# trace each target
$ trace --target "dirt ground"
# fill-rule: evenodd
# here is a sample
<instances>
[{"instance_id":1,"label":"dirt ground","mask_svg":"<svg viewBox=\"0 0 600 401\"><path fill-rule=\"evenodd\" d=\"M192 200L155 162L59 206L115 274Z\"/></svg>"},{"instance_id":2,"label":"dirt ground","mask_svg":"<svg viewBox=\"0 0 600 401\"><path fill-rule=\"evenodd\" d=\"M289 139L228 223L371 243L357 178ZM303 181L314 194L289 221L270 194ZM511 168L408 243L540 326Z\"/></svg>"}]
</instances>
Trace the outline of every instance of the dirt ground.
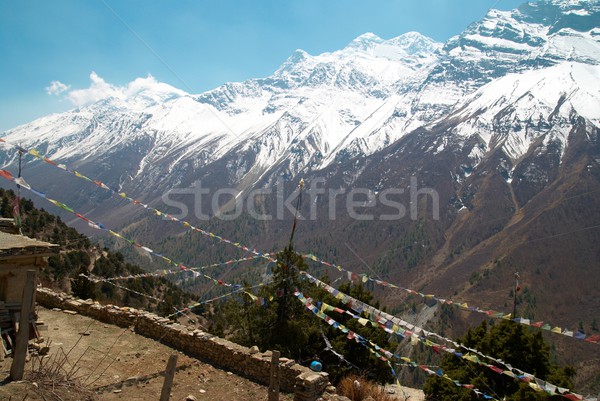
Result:
<instances>
[{"instance_id":1,"label":"dirt ground","mask_svg":"<svg viewBox=\"0 0 600 401\"><path fill-rule=\"evenodd\" d=\"M137 335L130 330L110 325L82 316L39 308L39 315L49 329L40 333L50 341L50 351L46 357L32 357L26 366L25 382L0 382L0 400L54 400L58 401L91 400L113 401L118 400L159 400L164 378L159 374L165 370L168 358L173 354L178 354L177 370L170 400L185 400L189 394L200 400L226 401L267 400L267 388L234 374L213 367L176 351L156 341ZM7 378L13 358L8 358L0 363L0 380ZM67 375L75 380L68 382L49 374L54 368L63 376ZM282 393L280 400L292 400L294 396ZM46 364L43 369L38 368L40 359Z\"/></svg>"}]
</instances>

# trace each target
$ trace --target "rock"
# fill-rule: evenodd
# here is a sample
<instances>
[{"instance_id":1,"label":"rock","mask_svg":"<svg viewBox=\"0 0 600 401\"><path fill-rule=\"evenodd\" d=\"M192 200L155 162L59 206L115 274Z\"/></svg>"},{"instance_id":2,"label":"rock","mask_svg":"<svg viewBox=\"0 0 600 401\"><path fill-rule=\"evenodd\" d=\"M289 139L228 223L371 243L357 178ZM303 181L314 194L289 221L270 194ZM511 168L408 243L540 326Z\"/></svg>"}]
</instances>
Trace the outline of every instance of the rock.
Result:
<instances>
[{"instance_id":1,"label":"rock","mask_svg":"<svg viewBox=\"0 0 600 401\"><path fill-rule=\"evenodd\" d=\"M113 393L120 393L123 391L120 389L115 389L117 390L113 390Z\"/></svg>"},{"instance_id":2,"label":"rock","mask_svg":"<svg viewBox=\"0 0 600 401\"><path fill-rule=\"evenodd\" d=\"M304 383L307 385L312 385L320 381L321 379L320 375L315 374L308 376L305 380L304 378Z\"/></svg>"},{"instance_id":3,"label":"rock","mask_svg":"<svg viewBox=\"0 0 600 401\"><path fill-rule=\"evenodd\" d=\"M249 352L250 352L251 355L255 354L259 352L260 352L258 347L255 345L251 347Z\"/></svg>"},{"instance_id":4,"label":"rock","mask_svg":"<svg viewBox=\"0 0 600 401\"><path fill-rule=\"evenodd\" d=\"M330 385L326 387L325 391L332 394L335 394L337 390L336 391L336 387Z\"/></svg>"},{"instance_id":5,"label":"rock","mask_svg":"<svg viewBox=\"0 0 600 401\"><path fill-rule=\"evenodd\" d=\"M202 389L200 389L199 392L203 394L206 393L206 390Z\"/></svg>"},{"instance_id":6,"label":"rock","mask_svg":"<svg viewBox=\"0 0 600 401\"><path fill-rule=\"evenodd\" d=\"M89 331L86 331L79 333L81 336L90 336L91 332Z\"/></svg>"},{"instance_id":7,"label":"rock","mask_svg":"<svg viewBox=\"0 0 600 401\"><path fill-rule=\"evenodd\" d=\"M40 348L39 353L41 355L47 355L49 353L50 349L50 347L48 346L44 346Z\"/></svg>"},{"instance_id":8,"label":"rock","mask_svg":"<svg viewBox=\"0 0 600 401\"><path fill-rule=\"evenodd\" d=\"M188 395L185 399L185 401L197 401L197 398L196 397L192 395Z\"/></svg>"},{"instance_id":9,"label":"rock","mask_svg":"<svg viewBox=\"0 0 600 401\"><path fill-rule=\"evenodd\" d=\"M78 312L70 310L63 310L64 313L71 315L77 315L78 313Z\"/></svg>"}]
</instances>

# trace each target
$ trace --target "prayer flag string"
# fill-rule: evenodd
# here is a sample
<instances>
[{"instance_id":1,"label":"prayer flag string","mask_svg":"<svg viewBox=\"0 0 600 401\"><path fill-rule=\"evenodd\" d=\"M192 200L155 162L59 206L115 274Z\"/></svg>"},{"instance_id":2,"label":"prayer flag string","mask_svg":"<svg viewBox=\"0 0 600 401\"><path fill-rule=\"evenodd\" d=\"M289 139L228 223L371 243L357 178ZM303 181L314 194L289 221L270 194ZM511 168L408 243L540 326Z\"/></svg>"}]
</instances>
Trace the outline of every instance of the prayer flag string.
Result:
<instances>
[{"instance_id":1,"label":"prayer flag string","mask_svg":"<svg viewBox=\"0 0 600 401\"><path fill-rule=\"evenodd\" d=\"M533 322L529 319L521 317L513 317L511 313L507 313L484 309L476 306L470 306L465 302L462 303L442 298L432 294L425 294L418 291L393 284L384 280L374 279L366 274L362 273L359 274L346 269L339 265L330 263L310 253L306 254L298 254L305 258L345 273L350 281L357 281L365 283L372 282L378 285L401 290L413 295L419 296L425 300L429 300L456 307L462 310L484 314L491 318L498 319L511 320L517 323L540 329L590 343L595 344L600 344L600 335L587 335L581 330L574 331L552 325L544 321Z\"/></svg>"},{"instance_id":2,"label":"prayer flag string","mask_svg":"<svg viewBox=\"0 0 600 401\"><path fill-rule=\"evenodd\" d=\"M302 254L305 258L347 273L349 278L353 280L359 279L365 282L369 281L387 287L399 289L422 298L457 307L463 310L480 313L496 319L509 319L518 323L548 331L557 334L596 344L600 344L600 335L587 335L581 330L576 331L551 325L542 321L534 322L522 317L515 317L510 314L467 305L467 303L455 302L438 297L432 294L424 294L415 290L398 286L382 280L374 279L364 274L358 274L326 261L312 254ZM154 208L130 197L124 193L112 189L99 180L94 180L62 164L56 162L45 156L36 149L27 149L0 138L0 143L4 143L47 163L71 174L78 178L88 181L106 190L110 191L113 196L117 195L133 204L141 206L145 209L150 211L158 216L163 216L172 221L180 223L187 229L231 245L262 258L272 261L275 260L267 253L262 253L248 247L192 225L188 222ZM46 196L34 190L21 177L15 178L6 170L0 170L0 176L8 179L38 195ZM74 213L73 209L59 202L48 200L57 206L69 212ZM171 261L161 255L157 254L168 262ZM111 234L120 237L116 233L109 231Z\"/></svg>"},{"instance_id":3,"label":"prayer flag string","mask_svg":"<svg viewBox=\"0 0 600 401\"><path fill-rule=\"evenodd\" d=\"M483 354L476 350L465 354L454 349L433 342L424 337L434 334L418 327L414 326L412 330L402 328L394 324L392 320L388 320L380 316L375 317L367 312L367 309L362 310L369 316L369 319L364 318L349 311L334 307L323 302L322 301L320 311L333 311L346 314L357 320L361 325L365 326L370 323L374 327L378 327L390 334L395 334L405 338L410 338L411 345L416 346L419 342L432 349L438 354L442 351L487 368L498 374L503 375L526 382L533 389L537 391L545 391L549 394L554 395L560 395L568 398L572 396L578 397L579 395L572 392L567 388L562 388L538 378L531 374L514 367L498 359ZM481 361L478 356L481 356L494 361L505 366L506 370ZM457 348L468 348L457 344ZM418 334L423 332L423 336Z\"/></svg>"},{"instance_id":4,"label":"prayer flag string","mask_svg":"<svg viewBox=\"0 0 600 401\"><path fill-rule=\"evenodd\" d=\"M78 178L92 183L101 188L110 192L112 196L118 197L122 198L135 205L142 207L151 213L182 225L189 231L194 231L223 243L228 244L242 250L271 261L275 260L267 253L263 253L235 241L230 240L219 235L195 226L170 214L152 207L128 196L125 192L116 190L111 188L99 180L90 178L65 165L65 164L56 162L47 157L42 153L35 149L28 149L0 138L0 142L12 147L23 153L27 153L36 158L44 162L60 169ZM23 185L19 182L15 181L19 185Z\"/></svg>"},{"instance_id":5,"label":"prayer flag string","mask_svg":"<svg viewBox=\"0 0 600 401\"><path fill-rule=\"evenodd\" d=\"M47 197L43 192L38 191L33 188L21 178L19 178L22 187L27 189L35 195L44 199L58 207L68 212L73 214L78 218L86 222L90 227L104 231L113 236L121 239L127 242L133 247L141 249L148 253L161 259L168 264L182 271L190 271L194 277L204 277L214 282L215 285L219 285L229 287L239 288L242 285L235 285L227 283L220 279L216 279L204 273L200 273L187 267L183 264L172 260L169 258L118 233L105 227L102 223L94 221L77 212L65 204ZM15 182L17 179L12 176L11 173L6 170L0 170L0 176L10 181Z\"/></svg>"},{"instance_id":6,"label":"prayer flag string","mask_svg":"<svg viewBox=\"0 0 600 401\"><path fill-rule=\"evenodd\" d=\"M419 342L431 348L437 353L441 351L454 355L459 358L472 362L487 368L498 374L507 376L527 383L534 391L544 391L551 395L559 395L571 399L583 399L580 395L572 392L567 388L563 388L538 378L531 374L514 367L501 360L488 356L476 350L467 349L471 351L465 354L453 348L433 342L424 337L435 335L454 344L454 342L434 333L408 323L356 299L332 287L308 274L304 273L310 282L322 288L358 313L366 313L369 319L360 316L349 311L334 307L321 301L320 312L333 311L342 314L347 314L364 326L369 325L385 330L388 334L394 334L411 340L411 345L415 346ZM506 369L502 369L494 365L486 363L480 360L478 355L491 360L506 367ZM401 358L395 354L394 358Z\"/></svg>"},{"instance_id":7,"label":"prayer flag string","mask_svg":"<svg viewBox=\"0 0 600 401\"><path fill-rule=\"evenodd\" d=\"M346 339L355 341L365 347L380 360L387 363L397 381L397 374L392 366L391 359L393 358L398 359L406 363L413 363L413 361L406 357L400 357L381 347L370 340L353 331L336 321L313 305L312 300L308 299L300 292L296 291L294 294L305 307L315 315L332 327L346 334ZM485 399L496 400L494 397L490 396L479 390L470 384L463 384L451 378L440 369L437 371L430 370L426 365L413 364L429 375L435 375L446 379L453 382L456 386L466 388L481 396Z\"/></svg>"},{"instance_id":8,"label":"prayer flag string","mask_svg":"<svg viewBox=\"0 0 600 401\"><path fill-rule=\"evenodd\" d=\"M191 271L197 271L215 267L219 267L242 262L255 260L261 258L261 256L255 255L243 258L234 259L224 262L216 263L208 265L197 267L190 267L185 270L179 270L175 271L169 270L157 270L153 272L131 275L106 278L104 280L111 281L116 281L134 279L150 277L162 277L166 275L173 274L173 275Z\"/></svg>"}]
</instances>

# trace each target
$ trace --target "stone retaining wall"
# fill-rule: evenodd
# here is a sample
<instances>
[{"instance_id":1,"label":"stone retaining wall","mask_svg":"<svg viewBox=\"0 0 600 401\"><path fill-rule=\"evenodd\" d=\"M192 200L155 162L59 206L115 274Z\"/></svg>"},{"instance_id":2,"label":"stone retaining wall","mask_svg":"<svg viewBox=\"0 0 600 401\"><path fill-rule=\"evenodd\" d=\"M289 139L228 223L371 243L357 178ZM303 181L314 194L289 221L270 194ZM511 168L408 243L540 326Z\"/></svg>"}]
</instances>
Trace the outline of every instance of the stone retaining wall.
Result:
<instances>
[{"instance_id":1,"label":"stone retaining wall","mask_svg":"<svg viewBox=\"0 0 600 401\"><path fill-rule=\"evenodd\" d=\"M152 313L127 307L119 307L111 305L101 305L97 302L76 299L64 293L58 293L40 286L37 290L37 302L47 308L57 308L73 311L100 321L124 327L133 327L136 333L159 341L180 351L268 386L270 380L271 350L263 353L214 336L200 330L186 327ZM294 393L294 401L315 401L321 397L332 398L334 390L329 383L328 374L324 372L317 373L286 358L280 358L280 387L282 391Z\"/></svg>"}]
</instances>

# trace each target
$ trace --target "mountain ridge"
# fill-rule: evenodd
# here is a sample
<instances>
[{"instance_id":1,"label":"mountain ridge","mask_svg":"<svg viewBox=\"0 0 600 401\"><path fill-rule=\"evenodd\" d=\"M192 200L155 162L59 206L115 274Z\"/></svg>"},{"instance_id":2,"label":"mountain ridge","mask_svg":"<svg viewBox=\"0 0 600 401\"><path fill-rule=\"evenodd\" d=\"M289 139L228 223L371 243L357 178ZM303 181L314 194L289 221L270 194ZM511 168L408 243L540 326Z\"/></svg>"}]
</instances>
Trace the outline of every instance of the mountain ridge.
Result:
<instances>
[{"instance_id":1,"label":"mountain ridge","mask_svg":"<svg viewBox=\"0 0 600 401\"><path fill-rule=\"evenodd\" d=\"M434 188L439 197L439 219L433 218L434 203L427 195L416 200L416 219L360 221L341 212L329 219L330 204L320 197L314 200L318 218L301 222L296 235L299 249L311 250L329 260L346 262L355 270L366 271L364 264L348 254L348 246L379 274L466 301L479 300L499 310L512 301L507 294L515 269L522 273L530 295L520 301L525 314L556 316L557 323L571 326L598 313L598 275L597 230L577 231L600 221L598 196L600 178L599 115L593 104L600 104L600 28L589 24L600 14L598 2L543 0L509 11L493 11L441 46L416 33L385 40L370 34L356 39L343 49L314 57L298 49L272 76L228 84L196 96L160 85L157 97L149 93L157 83L148 77L123 88L107 88L118 95L66 113L46 117L8 131L5 139L39 150L144 202L162 206L166 191L193 188L197 182L210 189L231 188L243 200L255 189L271 189L281 184L290 195L301 176L309 184L323 178L325 191L360 188L377 198L387 188L407 190L395 200L408 210L412 205L408 189L415 178L418 188ZM228 250L198 241L176 229L123 207L98 188L88 189L39 163L26 163L24 173L30 183L51 193L60 191L71 206L107 224L123 227L166 253L178 252L195 264L229 256ZM254 221L245 215L230 223L215 218L207 222L190 214L190 221L208 225L229 238L244 238L256 249L277 250L289 233L291 215L272 221ZM380 204L356 208L363 214L372 211L376 218L390 213L390 208ZM276 193L258 203L267 211L277 211ZM585 295L566 293L554 300L563 283L585 291ZM379 293L393 307L407 301L396 294ZM2 168L15 167L16 155L0 155ZM336 211L347 211L343 197L332 201ZM118 97L127 92L135 96L131 106ZM404 62L407 51L423 55ZM210 198L198 205L210 211ZM577 308L578 300L585 298L585 307ZM188 210L199 206L187 199ZM378 71L390 67L381 78Z\"/></svg>"}]
</instances>

